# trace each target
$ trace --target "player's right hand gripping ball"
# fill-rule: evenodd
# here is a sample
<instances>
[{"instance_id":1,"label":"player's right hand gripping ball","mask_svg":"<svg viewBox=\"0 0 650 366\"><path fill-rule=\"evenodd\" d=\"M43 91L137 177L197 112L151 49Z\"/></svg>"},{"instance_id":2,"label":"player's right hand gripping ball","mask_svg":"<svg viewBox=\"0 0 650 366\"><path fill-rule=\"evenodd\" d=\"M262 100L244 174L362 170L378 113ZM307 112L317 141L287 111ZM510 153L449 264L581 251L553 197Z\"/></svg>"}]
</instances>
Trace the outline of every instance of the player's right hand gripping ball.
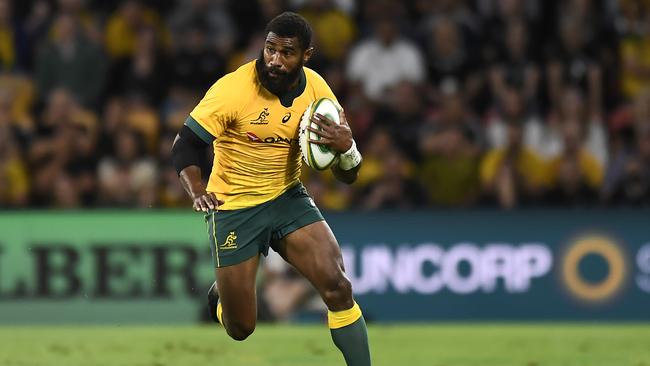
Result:
<instances>
[{"instance_id":1,"label":"player's right hand gripping ball","mask_svg":"<svg viewBox=\"0 0 650 366\"><path fill-rule=\"evenodd\" d=\"M328 98L322 98L312 101L303 114L300 123L299 138L301 151L304 162L315 170L324 170L328 168L338 160L338 153L332 151L326 146L310 142L309 140L320 140L320 135L308 130L308 125L316 129L320 129L315 123L311 122L312 116L316 113L327 117L338 124L340 123L339 108L335 102Z\"/></svg>"}]
</instances>

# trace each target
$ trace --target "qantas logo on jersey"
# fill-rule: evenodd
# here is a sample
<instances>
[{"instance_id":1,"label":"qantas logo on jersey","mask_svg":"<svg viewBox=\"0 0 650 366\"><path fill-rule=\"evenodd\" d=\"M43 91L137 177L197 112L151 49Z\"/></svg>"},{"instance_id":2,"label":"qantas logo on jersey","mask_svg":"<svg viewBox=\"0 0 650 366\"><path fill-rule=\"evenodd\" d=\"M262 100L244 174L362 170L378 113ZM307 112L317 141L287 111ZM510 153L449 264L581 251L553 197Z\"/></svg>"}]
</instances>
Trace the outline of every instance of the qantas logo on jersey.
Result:
<instances>
[{"instance_id":1,"label":"qantas logo on jersey","mask_svg":"<svg viewBox=\"0 0 650 366\"><path fill-rule=\"evenodd\" d=\"M263 138L258 137L257 135L252 132L247 132L246 134L248 138L251 142L258 143L266 143L270 144L279 143L285 143L290 145L299 143L298 139L292 138L288 138L277 136L271 136Z\"/></svg>"},{"instance_id":2,"label":"qantas logo on jersey","mask_svg":"<svg viewBox=\"0 0 650 366\"><path fill-rule=\"evenodd\" d=\"M264 108L264 110L260 112L259 116L255 119L250 121L251 124L268 124L268 122L269 122L267 118L270 114L270 113L267 106L267 108Z\"/></svg>"}]
</instances>

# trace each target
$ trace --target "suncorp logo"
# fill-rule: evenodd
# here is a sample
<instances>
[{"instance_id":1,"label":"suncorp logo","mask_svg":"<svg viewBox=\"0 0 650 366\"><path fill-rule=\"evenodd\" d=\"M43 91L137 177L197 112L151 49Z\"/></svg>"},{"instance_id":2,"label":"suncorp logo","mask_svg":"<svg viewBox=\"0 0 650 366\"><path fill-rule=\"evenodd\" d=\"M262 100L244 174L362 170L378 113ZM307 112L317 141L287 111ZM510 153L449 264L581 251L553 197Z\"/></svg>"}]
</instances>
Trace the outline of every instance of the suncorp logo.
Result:
<instances>
[{"instance_id":1,"label":"suncorp logo","mask_svg":"<svg viewBox=\"0 0 650 366\"><path fill-rule=\"evenodd\" d=\"M615 298L627 286L636 286L642 293L650 294L650 242L641 245L633 256L617 241L605 235L583 234L571 240L567 246L552 250L553 246L543 243L489 243L482 245L466 242L443 246L433 243L405 244L396 246L385 244L369 244L361 247L343 246L342 250L347 272L357 294L382 294L392 291L399 293L435 294L444 291L459 295L502 292L511 294L524 293L537 287L550 295L563 292L585 304L599 304ZM552 271L557 274L556 280L541 282L542 278L550 276Z\"/></svg>"},{"instance_id":2,"label":"suncorp logo","mask_svg":"<svg viewBox=\"0 0 650 366\"><path fill-rule=\"evenodd\" d=\"M350 247L343 247L343 253L347 272L354 284L355 292L360 294L371 293L385 293L390 286L398 293L416 292L422 294L434 294L444 289L457 294L468 294L480 291L486 293L495 292L501 285L507 293L519 293L527 291L531 286L534 279L548 274L552 267L552 254L548 247L539 243L526 243L519 245L496 243L481 247L472 243L460 243L447 248L431 243L424 243L413 246L403 245L393 248L383 244L364 246L359 253Z\"/></svg>"},{"instance_id":3,"label":"suncorp logo","mask_svg":"<svg viewBox=\"0 0 650 366\"><path fill-rule=\"evenodd\" d=\"M628 266L622 246L612 239L602 235L585 235L573 240L563 255L561 269L561 276L564 284L571 295L580 300L592 303L597 303L613 298L624 286L627 275ZM589 265L588 261L589 257L604 262L599 271L591 270L605 273L595 279L589 279L590 267L599 267L593 263ZM646 264L642 259L641 264Z\"/></svg>"}]
</instances>

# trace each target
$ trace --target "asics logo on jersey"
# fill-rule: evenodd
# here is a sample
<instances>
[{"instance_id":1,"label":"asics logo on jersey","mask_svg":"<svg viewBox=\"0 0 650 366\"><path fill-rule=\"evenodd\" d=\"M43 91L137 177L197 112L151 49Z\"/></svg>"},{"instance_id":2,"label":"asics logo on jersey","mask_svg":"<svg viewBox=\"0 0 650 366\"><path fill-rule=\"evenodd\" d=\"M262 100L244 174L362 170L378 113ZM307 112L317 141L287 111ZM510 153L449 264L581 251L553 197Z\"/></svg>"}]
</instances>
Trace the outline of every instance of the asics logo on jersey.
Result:
<instances>
[{"instance_id":1,"label":"asics logo on jersey","mask_svg":"<svg viewBox=\"0 0 650 366\"><path fill-rule=\"evenodd\" d=\"M219 246L220 249L236 249L237 245L235 241L237 238L237 236L234 231L231 231L227 237L225 243Z\"/></svg>"},{"instance_id":2,"label":"asics logo on jersey","mask_svg":"<svg viewBox=\"0 0 650 366\"><path fill-rule=\"evenodd\" d=\"M255 119L250 121L251 124L268 124L268 122L269 122L267 118L270 114L270 113L268 110L268 108L264 108L264 110L260 112L259 116Z\"/></svg>"},{"instance_id":3,"label":"asics logo on jersey","mask_svg":"<svg viewBox=\"0 0 650 366\"><path fill-rule=\"evenodd\" d=\"M282 123L284 123L288 122L291 117L291 112L288 112L282 119Z\"/></svg>"}]
</instances>

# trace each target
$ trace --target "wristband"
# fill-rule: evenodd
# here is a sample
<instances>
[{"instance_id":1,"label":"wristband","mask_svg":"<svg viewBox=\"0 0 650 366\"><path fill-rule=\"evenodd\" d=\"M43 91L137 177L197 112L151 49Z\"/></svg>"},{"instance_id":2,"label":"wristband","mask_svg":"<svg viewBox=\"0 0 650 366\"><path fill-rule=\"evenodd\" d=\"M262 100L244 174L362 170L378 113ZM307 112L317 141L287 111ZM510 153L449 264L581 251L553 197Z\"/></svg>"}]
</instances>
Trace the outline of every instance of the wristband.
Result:
<instances>
[{"instance_id":1,"label":"wristband","mask_svg":"<svg viewBox=\"0 0 650 366\"><path fill-rule=\"evenodd\" d=\"M360 164L362 160L362 157L356 146L356 142L353 140L352 146L346 152L339 154L339 160L338 164L341 169L345 171L350 170L354 168Z\"/></svg>"}]
</instances>

